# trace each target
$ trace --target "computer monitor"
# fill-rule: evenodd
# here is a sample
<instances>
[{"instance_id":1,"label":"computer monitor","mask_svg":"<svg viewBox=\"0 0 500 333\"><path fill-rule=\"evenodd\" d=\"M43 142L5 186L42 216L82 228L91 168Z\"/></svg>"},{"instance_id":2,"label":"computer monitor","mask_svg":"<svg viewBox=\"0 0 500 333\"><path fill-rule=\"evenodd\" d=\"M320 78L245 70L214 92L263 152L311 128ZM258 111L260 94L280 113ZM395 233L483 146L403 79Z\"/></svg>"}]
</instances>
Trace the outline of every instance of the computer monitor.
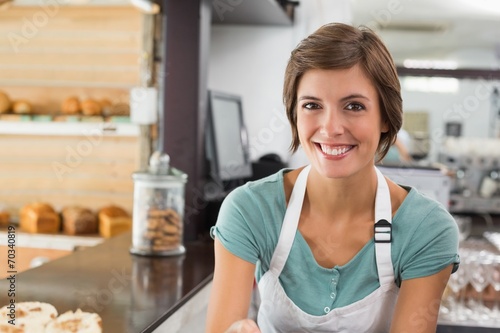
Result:
<instances>
[{"instance_id":1,"label":"computer monitor","mask_svg":"<svg viewBox=\"0 0 500 333\"><path fill-rule=\"evenodd\" d=\"M224 182L225 181L242 180L252 176L252 165L249 154L249 145L247 133L244 122L241 97L236 95L215 91L208 91L209 98L207 119L206 136L206 155L209 163L210 171L210 177L216 180Z\"/></svg>"}]
</instances>

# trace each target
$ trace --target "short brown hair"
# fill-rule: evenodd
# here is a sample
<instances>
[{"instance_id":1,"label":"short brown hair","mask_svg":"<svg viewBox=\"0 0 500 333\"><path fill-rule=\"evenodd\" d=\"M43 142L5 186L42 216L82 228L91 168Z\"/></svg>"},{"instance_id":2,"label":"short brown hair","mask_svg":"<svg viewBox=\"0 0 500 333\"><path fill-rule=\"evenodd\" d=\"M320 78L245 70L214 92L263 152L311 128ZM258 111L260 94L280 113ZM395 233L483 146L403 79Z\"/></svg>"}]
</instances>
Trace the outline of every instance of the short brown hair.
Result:
<instances>
[{"instance_id":1,"label":"short brown hair","mask_svg":"<svg viewBox=\"0 0 500 333\"><path fill-rule=\"evenodd\" d=\"M373 31L366 27L355 27L340 23L331 23L323 26L301 41L291 54L285 73L283 96L287 116L291 125L292 133L291 151L295 152L300 144L297 128L297 91L300 80L306 71L312 69L348 69L359 63L378 91L382 121L386 122L388 126L388 132L382 133L377 150L378 154L377 161L381 160L387 153L390 147L395 141L402 124L402 100L400 90L400 83L392 57L382 41Z\"/></svg>"}]
</instances>

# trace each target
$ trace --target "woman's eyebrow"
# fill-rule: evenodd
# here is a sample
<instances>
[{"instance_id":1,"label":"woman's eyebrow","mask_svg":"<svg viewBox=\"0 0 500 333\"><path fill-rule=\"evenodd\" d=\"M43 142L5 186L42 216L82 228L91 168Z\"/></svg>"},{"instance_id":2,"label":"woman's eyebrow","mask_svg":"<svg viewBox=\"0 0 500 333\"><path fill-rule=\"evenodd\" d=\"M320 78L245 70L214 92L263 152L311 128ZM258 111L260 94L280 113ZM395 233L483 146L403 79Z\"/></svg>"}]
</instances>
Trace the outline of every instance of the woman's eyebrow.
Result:
<instances>
[{"instance_id":1,"label":"woman's eyebrow","mask_svg":"<svg viewBox=\"0 0 500 333\"><path fill-rule=\"evenodd\" d=\"M320 98L312 96L300 96L298 99L298 101L305 100L311 100L320 101Z\"/></svg>"},{"instance_id":2,"label":"woman's eyebrow","mask_svg":"<svg viewBox=\"0 0 500 333\"><path fill-rule=\"evenodd\" d=\"M340 101L346 101L352 99L359 98L369 100L370 98L362 94L356 93L355 94L351 94L340 99ZM318 98L319 97L304 95L306 96L302 96L298 97L298 101L307 100L321 101L320 100L322 99Z\"/></svg>"},{"instance_id":3,"label":"woman's eyebrow","mask_svg":"<svg viewBox=\"0 0 500 333\"><path fill-rule=\"evenodd\" d=\"M341 98L341 101L345 101L347 100L359 98L369 100L370 98L362 94L357 94L351 94L345 97Z\"/></svg>"}]
</instances>

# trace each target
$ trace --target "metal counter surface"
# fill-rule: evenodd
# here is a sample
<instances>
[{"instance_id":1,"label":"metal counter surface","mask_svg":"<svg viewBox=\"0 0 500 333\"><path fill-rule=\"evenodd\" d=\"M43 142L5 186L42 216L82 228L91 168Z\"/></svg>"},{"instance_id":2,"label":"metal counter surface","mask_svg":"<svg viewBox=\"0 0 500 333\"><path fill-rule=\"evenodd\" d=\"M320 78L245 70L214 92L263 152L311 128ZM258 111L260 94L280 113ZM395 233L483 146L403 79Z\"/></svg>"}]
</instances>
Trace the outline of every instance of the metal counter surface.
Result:
<instances>
[{"instance_id":1,"label":"metal counter surface","mask_svg":"<svg viewBox=\"0 0 500 333\"><path fill-rule=\"evenodd\" d=\"M212 278L214 263L213 246L212 242L201 242L185 244L187 252L183 256L165 257L145 257L128 254L131 241L131 234L127 233L108 240L101 244L47 263L41 266L16 275L15 280L15 303L26 301L48 302L55 306L59 313L80 308L84 311L97 313L103 318L103 333L147 333L151 332L209 282ZM8 291L10 287L10 280L0 280L0 305L5 305L9 303ZM6 270L6 257L0 269Z\"/></svg>"}]
</instances>

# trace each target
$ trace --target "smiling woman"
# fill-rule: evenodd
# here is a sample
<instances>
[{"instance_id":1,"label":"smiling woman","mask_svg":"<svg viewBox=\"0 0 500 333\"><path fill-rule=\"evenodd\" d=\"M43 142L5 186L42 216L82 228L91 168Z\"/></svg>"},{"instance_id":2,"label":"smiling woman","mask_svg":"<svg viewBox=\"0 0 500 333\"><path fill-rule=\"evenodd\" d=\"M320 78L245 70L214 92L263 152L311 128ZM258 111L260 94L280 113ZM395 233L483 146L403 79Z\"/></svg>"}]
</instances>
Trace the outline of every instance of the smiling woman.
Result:
<instances>
[{"instance_id":1,"label":"smiling woman","mask_svg":"<svg viewBox=\"0 0 500 333\"><path fill-rule=\"evenodd\" d=\"M398 77L391 56L382 42L371 30L342 24L327 24L302 41L292 53L285 74L284 101L292 132L292 151L302 145L311 165L296 170L284 169L266 178L246 184L230 193L222 205L214 232L216 264L207 322L207 332L345 332L435 332L440 299L453 268L458 265L458 232L453 218L440 204L427 198L413 188L400 186L383 176L374 163L384 157L401 127L402 117L402 102ZM261 300L256 323L247 318L254 275L257 279Z\"/></svg>"}]
</instances>

